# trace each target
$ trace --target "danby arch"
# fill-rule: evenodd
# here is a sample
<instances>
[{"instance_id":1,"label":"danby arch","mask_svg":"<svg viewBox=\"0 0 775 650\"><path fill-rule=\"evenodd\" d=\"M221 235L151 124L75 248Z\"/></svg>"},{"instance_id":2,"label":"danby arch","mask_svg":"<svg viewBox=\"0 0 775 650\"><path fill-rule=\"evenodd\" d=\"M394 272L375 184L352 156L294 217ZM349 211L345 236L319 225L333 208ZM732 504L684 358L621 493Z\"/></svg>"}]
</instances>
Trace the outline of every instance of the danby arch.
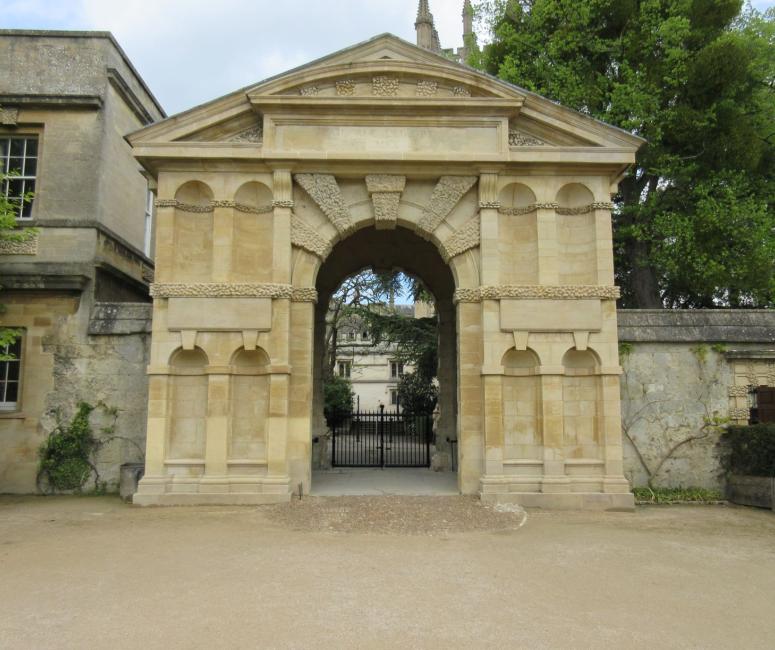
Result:
<instances>
[{"instance_id":1,"label":"danby arch","mask_svg":"<svg viewBox=\"0 0 775 650\"><path fill-rule=\"evenodd\" d=\"M442 425L457 437L459 489L491 501L512 501L539 507L630 507L633 501L622 471L619 377L610 199L642 140L387 34L150 126L128 137L136 156L156 182L156 259L146 472L134 501L141 504L258 503L285 501L300 485L309 489L312 439L316 425L316 335L333 283L363 266L398 267L423 277L438 299L449 377Z\"/></svg>"}]
</instances>

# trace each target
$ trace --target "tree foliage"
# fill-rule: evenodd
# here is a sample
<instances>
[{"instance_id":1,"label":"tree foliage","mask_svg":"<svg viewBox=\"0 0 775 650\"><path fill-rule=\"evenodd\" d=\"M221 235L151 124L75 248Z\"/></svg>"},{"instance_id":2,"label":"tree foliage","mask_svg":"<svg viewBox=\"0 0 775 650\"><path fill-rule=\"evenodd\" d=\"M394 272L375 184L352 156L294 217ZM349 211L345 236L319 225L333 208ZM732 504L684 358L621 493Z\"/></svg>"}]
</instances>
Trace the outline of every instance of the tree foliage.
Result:
<instances>
[{"instance_id":1,"label":"tree foliage","mask_svg":"<svg viewBox=\"0 0 775 650\"><path fill-rule=\"evenodd\" d=\"M352 413L353 409L354 394L351 383L348 379L334 375L324 379L324 414L329 425L335 425L343 418Z\"/></svg>"},{"instance_id":2,"label":"tree foliage","mask_svg":"<svg viewBox=\"0 0 775 650\"><path fill-rule=\"evenodd\" d=\"M432 379L417 372L404 374L399 381L397 390L399 403L405 413L412 414L432 414L438 401L438 387Z\"/></svg>"},{"instance_id":3,"label":"tree foliage","mask_svg":"<svg viewBox=\"0 0 775 650\"><path fill-rule=\"evenodd\" d=\"M634 167L620 184L614 215L618 281L622 286L625 307L763 307L775 304L775 217L773 211L775 175L775 8L761 15L738 0L491 0L478 3L479 16L491 33L491 42L483 49L482 64L488 72L647 139Z\"/></svg>"}]
</instances>

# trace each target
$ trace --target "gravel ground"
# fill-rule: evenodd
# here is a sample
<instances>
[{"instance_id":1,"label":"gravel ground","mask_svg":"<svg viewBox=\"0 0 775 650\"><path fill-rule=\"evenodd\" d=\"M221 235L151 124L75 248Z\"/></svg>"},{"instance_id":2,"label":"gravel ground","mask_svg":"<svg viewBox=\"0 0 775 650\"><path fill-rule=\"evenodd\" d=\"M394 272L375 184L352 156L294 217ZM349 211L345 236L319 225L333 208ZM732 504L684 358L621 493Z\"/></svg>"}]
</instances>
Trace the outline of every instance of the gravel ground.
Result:
<instances>
[{"instance_id":1,"label":"gravel ground","mask_svg":"<svg viewBox=\"0 0 775 650\"><path fill-rule=\"evenodd\" d=\"M524 524L527 514L518 506L493 508L483 505L477 497L465 496L413 497L409 496L375 497L351 497L306 497L302 500L294 499L289 506L270 506L264 510L270 520L294 530L368 534L388 534L434 536L477 531L501 531L516 530Z\"/></svg>"},{"instance_id":2,"label":"gravel ground","mask_svg":"<svg viewBox=\"0 0 775 650\"><path fill-rule=\"evenodd\" d=\"M89 649L142 650L259 648L264 649L368 649L547 648L772 649L775 636L775 515L770 512L723 506L640 507L633 513L555 512L529 511L523 526L521 513L498 513L467 498L418 498L396 497L305 499L285 507L132 508L113 498L0 498L0 650Z\"/></svg>"}]
</instances>

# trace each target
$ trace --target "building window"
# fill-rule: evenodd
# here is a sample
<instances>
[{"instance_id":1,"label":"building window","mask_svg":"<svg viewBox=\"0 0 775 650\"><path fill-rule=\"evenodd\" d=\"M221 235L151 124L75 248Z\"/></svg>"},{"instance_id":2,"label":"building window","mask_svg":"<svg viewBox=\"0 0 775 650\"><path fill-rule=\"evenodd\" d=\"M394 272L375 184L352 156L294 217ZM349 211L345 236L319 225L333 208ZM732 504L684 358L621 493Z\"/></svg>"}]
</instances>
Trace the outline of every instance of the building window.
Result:
<instances>
[{"instance_id":1,"label":"building window","mask_svg":"<svg viewBox=\"0 0 775 650\"><path fill-rule=\"evenodd\" d=\"M404 366L402 362L392 361L390 364L390 374L391 378L399 378L404 375Z\"/></svg>"},{"instance_id":2,"label":"building window","mask_svg":"<svg viewBox=\"0 0 775 650\"><path fill-rule=\"evenodd\" d=\"M0 352L4 356L10 355L14 358L4 361L0 361L0 410L8 411L17 409L19 398L20 372L22 348L21 343L21 336L14 343L0 348Z\"/></svg>"},{"instance_id":3,"label":"building window","mask_svg":"<svg viewBox=\"0 0 775 650\"><path fill-rule=\"evenodd\" d=\"M16 210L17 218L22 219L32 219L32 200L24 200L27 196L35 191L38 155L38 140L36 136L2 136L0 140L0 171L5 177L0 190Z\"/></svg>"},{"instance_id":4,"label":"building window","mask_svg":"<svg viewBox=\"0 0 775 650\"><path fill-rule=\"evenodd\" d=\"M398 406L398 391L395 389L391 389L390 392L390 404L394 406Z\"/></svg>"},{"instance_id":5,"label":"building window","mask_svg":"<svg viewBox=\"0 0 775 650\"><path fill-rule=\"evenodd\" d=\"M153 222L155 197L154 192L149 188L147 192L145 212L144 233L144 242L143 251L146 256L151 258L151 249L153 230Z\"/></svg>"},{"instance_id":6,"label":"building window","mask_svg":"<svg viewBox=\"0 0 775 650\"><path fill-rule=\"evenodd\" d=\"M367 331L363 331L362 334L362 340L364 340L365 341L369 339L369 332Z\"/></svg>"},{"instance_id":7,"label":"building window","mask_svg":"<svg viewBox=\"0 0 775 650\"><path fill-rule=\"evenodd\" d=\"M351 361L338 361L338 373L340 377L347 378L351 377Z\"/></svg>"},{"instance_id":8,"label":"building window","mask_svg":"<svg viewBox=\"0 0 775 650\"><path fill-rule=\"evenodd\" d=\"M348 340L352 341L356 340L356 332L354 331L349 331L348 334Z\"/></svg>"}]
</instances>

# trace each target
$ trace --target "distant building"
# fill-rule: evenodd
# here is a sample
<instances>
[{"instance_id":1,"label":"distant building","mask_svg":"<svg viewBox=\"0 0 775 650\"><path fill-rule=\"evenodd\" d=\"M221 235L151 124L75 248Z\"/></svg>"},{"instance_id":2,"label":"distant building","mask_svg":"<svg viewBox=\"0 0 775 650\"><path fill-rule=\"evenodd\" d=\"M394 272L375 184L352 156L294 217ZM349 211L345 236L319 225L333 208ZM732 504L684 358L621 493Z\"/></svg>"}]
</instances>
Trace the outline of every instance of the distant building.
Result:
<instances>
[{"instance_id":1,"label":"distant building","mask_svg":"<svg viewBox=\"0 0 775 650\"><path fill-rule=\"evenodd\" d=\"M413 371L413 367L401 361L395 350L388 346L375 344L368 329L358 321L344 323L341 328L337 348L336 375L350 379L355 397L355 408L362 411L378 411L381 405L390 410L400 409L398 394L398 383L404 374ZM432 315L432 308L421 302L414 305L397 305L393 307L398 314L408 317L420 317Z\"/></svg>"},{"instance_id":2,"label":"distant building","mask_svg":"<svg viewBox=\"0 0 775 650\"><path fill-rule=\"evenodd\" d=\"M0 191L20 205L25 192L34 192L34 201L21 207L19 226L37 228L37 237L23 244L0 243L0 304L6 305L0 324L21 329L22 336L11 349L18 360L0 363L0 492L32 492L35 488L39 445L54 425L56 411L66 417L81 399L94 404L101 400L123 409L121 424L132 428L121 433L143 445L147 393L145 341L129 331L114 339L89 337L89 329L98 303L149 303L148 287L153 275L153 192L123 136L166 115L110 33L0 30L0 163L3 173L16 172L17 176L1 184ZM124 449L106 449L104 477L114 481ZM107 333L115 330L118 313L100 321ZM144 337L145 319L136 327Z\"/></svg>"}]
</instances>

